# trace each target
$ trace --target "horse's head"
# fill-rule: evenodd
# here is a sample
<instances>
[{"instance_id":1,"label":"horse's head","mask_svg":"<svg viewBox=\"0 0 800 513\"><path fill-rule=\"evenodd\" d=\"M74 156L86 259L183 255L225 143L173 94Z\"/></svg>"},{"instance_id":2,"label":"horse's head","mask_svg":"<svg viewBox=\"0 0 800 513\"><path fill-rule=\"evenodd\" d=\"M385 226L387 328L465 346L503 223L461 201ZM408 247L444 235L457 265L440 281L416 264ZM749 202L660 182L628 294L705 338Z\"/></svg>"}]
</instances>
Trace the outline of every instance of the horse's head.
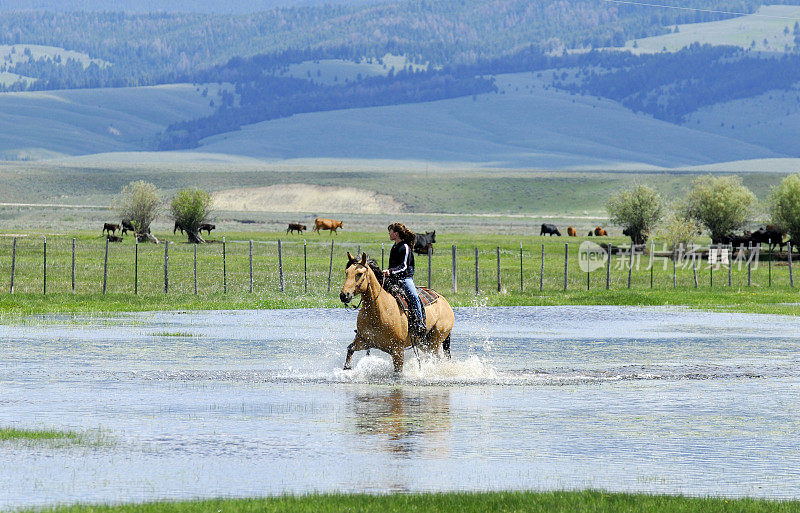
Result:
<instances>
[{"instance_id":1,"label":"horse's head","mask_svg":"<svg viewBox=\"0 0 800 513\"><path fill-rule=\"evenodd\" d=\"M346 268L346 278L340 293L340 300L347 305L355 296L366 292L369 282L369 268L367 264L367 256L363 252L360 260L354 257L348 252L348 262Z\"/></svg>"}]
</instances>

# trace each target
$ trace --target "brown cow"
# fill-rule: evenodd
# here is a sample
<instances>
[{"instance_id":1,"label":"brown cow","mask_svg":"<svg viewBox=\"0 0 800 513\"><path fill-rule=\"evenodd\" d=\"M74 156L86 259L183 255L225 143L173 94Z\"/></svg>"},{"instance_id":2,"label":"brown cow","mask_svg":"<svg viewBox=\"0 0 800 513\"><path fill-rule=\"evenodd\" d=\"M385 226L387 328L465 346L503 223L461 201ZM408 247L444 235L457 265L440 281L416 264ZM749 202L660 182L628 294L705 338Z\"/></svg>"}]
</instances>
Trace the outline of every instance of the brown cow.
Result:
<instances>
[{"instance_id":1,"label":"brown cow","mask_svg":"<svg viewBox=\"0 0 800 513\"><path fill-rule=\"evenodd\" d=\"M201 223L198 228L198 233L203 231L207 231L207 235L210 235L210 231L215 229L216 228L215 224L205 223Z\"/></svg>"},{"instance_id":2,"label":"brown cow","mask_svg":"<svg viewBox=\"0 0 800 513\"><path fill-rule=\"evenodd\" d=\"M315 228L311 231L315 231L319 234L319 230L329 230L333 233L336 233L337 228L343 228L343 222L331 219L319 218L315 218Z\"/></svg>"},{"instance_id":3,"label":"brown cow","mask_svg":"<svg viewBox=\"0 0 800 513\"><path fill-rule=\"evenodd\" d=\"M298 223L290 223L289 222L288 227L286 232L287 234L291 232L297 231L298 234L300 234L307 229L306 225L305 225Z\"/></svg>"},{"instance_id":4,"label":"brown cow","mask_svg":"<svg viewBox=\"0 0 800 513\"><path fill-rule=\"evenodd\" d=\"M108 241L111 242L121 242L123 241L123 237L121 236L112 235L108 234L107 237Z\"/></svg>"},{"instance_id":5,"label":"brown cow","mask_svg":"<svg viewBox=\"0 0 800 513\"><path fill-rule=\"evenodd\" d=\"M607 236L607 232L602 228L598 226L594 230L594 235L597 236Z\"/></svg>"},{"instance_id":6,"label":"brown cow","mask_svg":"<svg viewBox=\"0 0 800 513\"><path fill-rule=\"evenodd\" d=\"M577 232L575 228L571 226L570 225L567 229L568 236L573 237L577 237Z\"/></svg>"},{"instance_id":7,"label":"brown cow","mask_svg":"<svg viewBox=\"0 0 800 513\"><path fill-rule=\"evenodd\" d=\"M101 234L103 234L107 232L111 234L115 233L116 231L120 229L120 227L118 224L108 223L104 223L104 226L102 231Z\"/></svg>"}]
</instances>

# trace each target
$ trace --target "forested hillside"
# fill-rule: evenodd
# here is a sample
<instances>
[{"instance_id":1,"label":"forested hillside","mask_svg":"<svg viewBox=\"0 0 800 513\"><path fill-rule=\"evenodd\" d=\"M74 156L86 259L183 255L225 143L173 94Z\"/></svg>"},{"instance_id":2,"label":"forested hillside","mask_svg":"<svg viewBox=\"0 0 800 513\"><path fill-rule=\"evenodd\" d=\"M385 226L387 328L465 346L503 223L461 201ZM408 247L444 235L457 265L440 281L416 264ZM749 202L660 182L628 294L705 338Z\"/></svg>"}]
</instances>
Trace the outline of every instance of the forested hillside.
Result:
<instances>
[{"instance_id":1,"label":"forested hillside","mask_svg":"<svg viewBox=\"0 0 800 513\"><path fill-rule=\"evenodd\" d=\"M532 44L550 51L564 48L622 46L626 40L669 32L675 24L715 20L731 16L708 11L752 12L761 4L756 0L681 0L683 6L700 8L704 11L663 9L593 0L564 1L556 0L436 0L403 0L364 5L354 4L283 8L244 15L153 13L23 11L4 14L0 19L0 44L40 44L75 50L112 64L106 69L86 69L86 77L77 77L62 64L43 57L39 62L18 63L0 70L38 79L27 87L21 82L8 87L13 90L65 88L95 86L133 86L175 82L189 74L240 56L263 54L283 57L282 65L292 64L297 52L346 58L381 57L387 53L408 56L412 61L436 65L474 63Z\"/></svg>"}]
</instances>

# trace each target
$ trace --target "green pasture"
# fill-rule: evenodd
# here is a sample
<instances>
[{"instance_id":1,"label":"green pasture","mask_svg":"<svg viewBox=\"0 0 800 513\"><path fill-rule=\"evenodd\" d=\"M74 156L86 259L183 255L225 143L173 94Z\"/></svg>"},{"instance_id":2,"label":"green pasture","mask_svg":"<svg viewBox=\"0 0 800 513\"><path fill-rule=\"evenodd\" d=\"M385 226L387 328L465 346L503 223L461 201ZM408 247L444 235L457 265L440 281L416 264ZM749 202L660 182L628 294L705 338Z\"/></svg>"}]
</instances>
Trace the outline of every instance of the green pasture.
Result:
<instances>
[{"instance_id":1,"label":"green pasture","mask_svg":"<svg viewBox=\"0 0 800 513\"><path fill-rule=\"evenodd\" d=\"M167 502L120 505L84 505L62 506L41 510L26 510L63 513L140 512L190 513L209 512L217 513L236 512L404 512L482 512L486 511L509 512L559 512L584 513L625 512L629 511L662 513L769 512L795 512L800 506L797 501L774 501L749 499L696 498L656 495L609 493L597 491L561 492L474 492L374 495L316 495L250 499L221 499L197 501Z\"/></svg>"},{"instance_id":2,"label":"green pasture","mask_svg":"<svg viewBox=\"0 0 800 513\"><path fill-rule=\"evenodd\" d=\"M140 163L94 163L90 165L62 165L22 162L0 163L0 179L6 186L0 192L0 202L15 203L21 202L103 206L110 205L114 197L131 181L144 180L157 186L167 198L183 187L199 187L209 191L300 183L324 186L351 187L390 195L403 204L408 213L482 214L587 215L606 217L605 205L608 199L633 183L642 183L653 187L667 200L684 198L690 189L692 182L701 172L592 172L495 170L464 168L398 169L341 168L309 165L302 167L274 164L236 164L148 163L146 155ZM0 228L38 226L41 208L5 205L0 210ZM764 169L752 169L759 172L742 173L743 183L761 200L765 200L771 187L778 185L787 173L768 172ZM68 212L69 218L57 219L58 230L85 228L81 220L87 213L79 210ZM116 217L113 212L105 211L105 220ZM465 231L480 223L472 220ZM46 218L55 221L51 213Z\"/></svg>"},{"instance_id":3,"label":"green pasture","mask_svg":"<svg viewBox=\"0 0 800 513\"><path fill-rule=\"evenodd\" d=\"M347 253L365 252L386 265L391 244L382 233L352 233L303 237L271 232L230 232L213 236L209 244L191 245L169 234L170 245L134 244L132 237L109 245L106 268L105 241L93 233L80 233L45 237L34 233L16 239L14 294L10 293L13 237L0 237L0 312L11 315L52 312L127 311L141 310L342 307L337 295L343 281ZM673 283L673 259L647 254L635 256L628 286L629 255L612 256L610 270L606 265L588 274L579 267L579 246L582 241L601 241L595 237L552 237L440 233L429 265L428 255L416 255L416 284L435 288L457 306L593 304L680 305L705 309L800 314L800 281L792 288L785 253L770 260L766 247L749 268L746 260L733 262L728 286L728 265L712 267L703 259L677 261ZM616 246L628 243L623 237L603 237L602 241ZM453 291L452 247L456 245L456 287ZM75 241L75 292L72 288L72 253L73 237ZM169 259L165 293L165 249ZM565 289L564 270L565 252L568 257ZM663 248L656 239L656 253ZM251 285L251 239L252 243L252 292ZM611 282L606 290L607 272ZM331 267L331 241L334 247Z\"/></svg>"}]
</instances>

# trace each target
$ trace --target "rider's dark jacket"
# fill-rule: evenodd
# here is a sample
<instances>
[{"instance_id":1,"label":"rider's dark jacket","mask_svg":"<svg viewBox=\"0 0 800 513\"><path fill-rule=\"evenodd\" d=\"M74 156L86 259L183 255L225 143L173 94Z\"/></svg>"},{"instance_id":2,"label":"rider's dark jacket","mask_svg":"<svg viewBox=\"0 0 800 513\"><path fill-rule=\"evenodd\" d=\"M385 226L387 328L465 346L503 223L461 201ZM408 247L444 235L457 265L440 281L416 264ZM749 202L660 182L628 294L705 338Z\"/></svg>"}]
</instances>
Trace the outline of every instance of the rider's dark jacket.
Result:
<instances>
[{"instance_id":1,"label":"rider's dark jacket","mask_svg":"<svg viewBox=\"0 0 800 513\"><path fill-rule=\"evenodd\" d=\"M397 242L392 247L390 251L389 262L389 268L390 276L397 279L402 279L414 276L414 256L409 244L402 242Z\"/></svg>"}]
</instances>

